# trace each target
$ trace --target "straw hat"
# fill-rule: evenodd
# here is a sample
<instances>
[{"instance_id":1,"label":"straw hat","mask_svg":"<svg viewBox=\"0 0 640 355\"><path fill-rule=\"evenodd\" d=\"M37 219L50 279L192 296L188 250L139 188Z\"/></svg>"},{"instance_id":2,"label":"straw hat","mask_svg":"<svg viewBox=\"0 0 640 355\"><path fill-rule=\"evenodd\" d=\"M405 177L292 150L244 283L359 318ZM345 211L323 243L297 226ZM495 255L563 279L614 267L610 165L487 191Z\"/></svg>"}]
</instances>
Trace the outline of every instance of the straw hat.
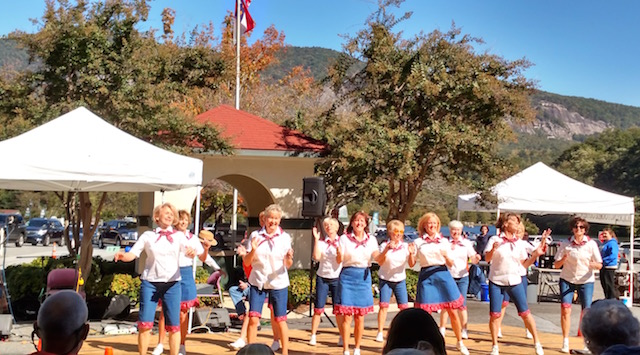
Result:
<instances>
[{"instance_id":1,"label":"straw hat","mask_svg":"<svg viewBox=\"0 0 640 355\"><path fill-rule=\"evenodd\" d=\"M210 242L211 246L216 246L217 244L217 240L214 239L214 236L212 232L207 230L201 230L199 233L199 239L204 240L206 240Z\"/></svg>"}]
</instances>

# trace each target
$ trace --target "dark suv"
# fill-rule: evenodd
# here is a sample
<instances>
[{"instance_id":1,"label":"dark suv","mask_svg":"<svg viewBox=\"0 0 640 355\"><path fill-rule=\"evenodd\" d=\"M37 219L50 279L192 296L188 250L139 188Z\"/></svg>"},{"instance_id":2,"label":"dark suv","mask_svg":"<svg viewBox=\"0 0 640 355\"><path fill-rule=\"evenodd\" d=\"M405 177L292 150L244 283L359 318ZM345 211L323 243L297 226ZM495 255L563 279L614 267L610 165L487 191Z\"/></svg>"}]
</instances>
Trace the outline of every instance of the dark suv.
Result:
<instances>
[{"instance_id":1,"label":"dark suv","mask_svg":"<svg viewBox=\"0 0 640 355\"><path fill-rule=\"evenodd\" d=\"M108 243L109 245L124 246L132 245L138 240L137 222L129 220L109 220L101 227L100 234L98 238L98 244L99 248L104 248Z\"/></svg>"},{"instance_id":2,"label":"dark suv","mask_svg":"<svg viewBox=\"0 0 640 355\"><path fill-rule=\"evenodd\" d=\"M64 236L64 227L60 221L56 219L38 218L31 218L26 225L26 231L27 237L26 242L36 246L40 241L43 246L47 246L52 242L57 241L60 246L65 245L66 239Z\"/></svg>"},{"instance_id":3,"label":"dark suv","mask_svg":"<svg viewBox=\"0 0 640 355\"><path fill-rule=\"evenodd\" d=\"M2 213L0 216L0 228L4 229L6 234L8 232L8 242L14 242L17 247L21 247L24 243L26 236L26 232L24 222L22 215L15 213Z\"/></svg>"}]
</instances>

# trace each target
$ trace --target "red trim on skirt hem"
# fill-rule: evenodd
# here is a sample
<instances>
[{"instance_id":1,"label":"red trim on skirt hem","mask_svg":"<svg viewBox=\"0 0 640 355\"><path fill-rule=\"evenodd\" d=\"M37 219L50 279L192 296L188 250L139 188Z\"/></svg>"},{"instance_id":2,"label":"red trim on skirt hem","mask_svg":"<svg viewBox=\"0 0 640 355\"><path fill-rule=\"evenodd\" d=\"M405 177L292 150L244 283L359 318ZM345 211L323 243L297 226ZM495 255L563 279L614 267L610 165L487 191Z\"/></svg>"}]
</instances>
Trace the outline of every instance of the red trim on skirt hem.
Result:
<instances>
[{"instance_id":1,"label":"red trim on skirt hem","mask_svg":"<svg viewBox=\"0 0 640 355\"><path fill-rule=\"evenodd\" d=\"M314 308L314 314L317 315L322 315L324 312L324 308Z\"/></svg>"},{"instance_id":2,"label":"red trim on skirt hem","mask_svg":"<svg viewBox=\"0 0 640 355\"><path fill-rule=\"evenodd\" d=\"M501 312L490 312L490 318L494 319L495 318L499 318L502 314Z\"/></svg>"},{"instance_id":3,"label":"red trim on skirt hem","mask_svg":"<svg viewBox=\"0 0 640 355\"><path fill-rule=\"evenodd\" d=\"M561 303L561 308L570 308L572 307L571 303Z\"/></svg>"},{"instance_id":4,"label":"red trim on skirt hem","mask_svg":"<svg viewBox=\"0 0 640 355\"><path fill-rule=\"evenodd\" d=\"M507 301L503 301L502 304L502 308L504 308L508 306L509 304L509 302Z\"/></svg>"},{"instance_id":5,"label":"red trim on skirt hem","mask_svg":"<svg viewBox=\"0 0 640 355\"><path fill-rule=\"evenodd\" d=\"M137 324L139 330L145 330L152 329L153 327L154 322L144 322L138 321Z\"/></svg>"},{"instance_id":6,"label":"red trim on skirt hem","mask_svg":"<svg viewBox=\"0 0 640 355\"><path fill-rule=\"evenodd\" d=\"M443 309L459 309L464 306L464 299L461 295L457 300L451 302L447 302L432 304L423 304L414 302L414 308L420 308L428 312L432 312L437 311Z\"/></svg>"},{"instance_id":7,"label":"red trim on skirt hem","mask_svg":"<svg viewBox=\"0 0 640 355\"><path fill-rule=\"evenodd\" d=\"M403 310L403 309L407 309L409 307L407 303L402 303L404 304L398 304L398 309Z\"/></svg>"},{"instance_id":8,"label":"red trim on skirt hem","mask_svg":"<svg viewBox=\"0 0 640 355\"><path fill-rule=\"evenodd\" d=\"M191 307L195 307L199 306L199 301L196 297L196 299L189 301L185 301L181 302L181 311L188 311Z\"/></svg>"},{"instance_id":9,"label":"red trim on skirt hem","mask_svg":"<svg viewBox=\"0 0 640 355\"><path fill-rule=\"evenodd\" d=\"M259 312L254 311L250 311L249 313L249 317L255 317L259 318L261 317L261 313Z\"/></svg>"},{"instance_id":10,"label":"red trim on skirt hem","mask_svg":"<svg viewBox=\"0 0 640 355\"><path fill-rule=\"evenodd\" d=\"M274 317L274 319L276 322L280 322L285 321L287 320L287 316L285 314L284 316L276 317Z\"/></svg>"},{"instance_id":11,"label":"red trim on skirt hem","mask_svg":"<svg viewBox=\"0 0 640 355\"><path fill-rule=\"evenodd\" d=\"M380 308L389 308L389 303L385 302L380 302L379 305Z\"/></svg>"},{"instance_id":12,"label":"red trim on skirt hem","mask_svg":"<svg viewBox=\"0 0 640 355\"><path fill-rule=\"evenodd\" d=\"M374 307L372 306L364 307L348 306L338 305L334 305L334 314L337 315L350 315L363 316L374 311Z\"/></svg>"}]
</instances>

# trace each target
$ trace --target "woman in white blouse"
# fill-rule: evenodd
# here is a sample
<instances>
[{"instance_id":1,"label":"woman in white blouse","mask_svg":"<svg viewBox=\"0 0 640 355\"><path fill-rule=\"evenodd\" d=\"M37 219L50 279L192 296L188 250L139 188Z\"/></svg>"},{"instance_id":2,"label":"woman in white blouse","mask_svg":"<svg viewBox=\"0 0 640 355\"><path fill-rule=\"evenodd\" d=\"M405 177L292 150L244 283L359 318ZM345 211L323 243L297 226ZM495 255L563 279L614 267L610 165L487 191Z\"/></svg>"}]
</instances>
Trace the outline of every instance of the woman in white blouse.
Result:
<instances>
[{"instance_id":1,"label":"woman in white blouse","mask_svg":"<svg viewBox=\"0 0 640 355\"><path fill-rule=\"evenodd\" d=\"M581 304L582 311L591 307L594 285L594 270L599 270L602 266L602 260L598 246L595 241L588 237L589 223L584 219L580 217L575 217L569 222L573 232L573 235L568 241L561 244L554 259L554 268L561 268L559 284L561 296L561 325L563 336L563 341L561 352L570 353L568 338L571 320L570 317L574 292L577 291Z\"/></svg>"},{"instance_id":2,"label":"woman in white blouse","mask_svg":"<svg viewBox=\"0 0 640 355\"><path fill-rule=\"evenodd\" d=\"M457 349L464 355L470 354L462 340L460 319L455 311L463 306L465 301L448 269L454 264L454 260L450 257L451 243L440 234L441 221L435 213L430 212L423 215L418 222L418 231L421 236L414 241L416 246L417 254L421 267L417 287L415 307L424 309L429 312L444 310L448 313L451 320L451 325L457 340Z\"/></svg>"},{"instance_id":3,"label":"woman in white blouse","mask_svg":"<svg viewBox=\"0 0 640 355\"><path fill-rule=\"evenodd\" d=\"M356 212L351 217L347 233L341 236L336 258L337 262L342 264L342 270L339 277L338 290L341 302L333 307L335 314L344 316L341 329L343 341L343 355L349 355L349 341L351 334L351 320L355 319L354 337L355 341L354 355L360 355L360 346L364 329L364 316L374 310L370 267L373 259L379 254L377 240L366 232L370 217L364 212Z\"/></svg>"},{"instance_id":4,"label":"woman in white blouse","mask_svg":"<svg viewBox=\"0 0 640 355\"><path fill-rule=\"evenodd\" d=\"M499 355L498 338L498 331L500 324L501 310L504 296L507 292L517 308L519 316L523 319L526 328L532 333L536 355L543 355L544 351L537 335L535 321L529 310L526 298L526 290L522 282L521 267L528 268L543 252L543 245L534 250L530 258L525 243L517 235L518 228L521 221L519 215L511 213L505 213L501 227L501 234L490 238L485 250L485 259L490 262L489 283L490 309L490 321L489 325L493 344L491 355Z\"/></svg>"},{"instance_id":5,"label":"woman in white blouse","mask_svg":"<svg viewBox=\"0 0 640 355\"><path fill-rule=\"evenodd\" d=\"M454 220L449 223L451 249L448 254L453 261L453 265L449 266L449 271L454 279L464 300L463 306L457 310L461 323L461 337L468 340L468 333L467 329L468 319L468 314L466 304L466 297L469 285L469 280L468 261L477 264L480 260L480 255L476 253L472 242L467 239L462 235L463 225L460 221ZM440 323L440 332L444 334L448 316L448 312L441 312Z\"/></svg>"},{"instance_id":6,"label":"woman in white blouse","mask_svg":"<svg viewBox=\"0 0 640 355\"><path fill-rule=\"evenodd\" d=\"M415 253L415 244L404 242L404 224L398 220L392 220L387 223L387 234L390 239L380 244L380 252L376 259L379 266L379 285L380 295L378 319L378 333L375 341L383 342L383 330L392 292L395 296L399 310L408 308L408 296L406 282L406 266L412 267L416 264Z\"/></svg>"},{"instance_id":7,"label":"woman in white blouse","mask_svg":"<svg viewBox=\"0 0 640 355\"><path fill-rule=\"evenodd\" d=\"M311 336L309 344L316 346L316 334L324 309L329 292L331 293L333 307L341 302L338 293L338 280L342 267L341 263L338 263L336 259L339 243L337 234L340 223L336 218L324 218L322 224L326 234L326 238L322 239L320 231L314 226L312 231L314 239L313 259L319 262L318 269L316 275L316 290L314 308L314 314L312 320ZM336 314L336 320L339 330L342 325L343 318L342 315ZM337 342L341 346L341 340Z\"/></svg>"}]
</instances>

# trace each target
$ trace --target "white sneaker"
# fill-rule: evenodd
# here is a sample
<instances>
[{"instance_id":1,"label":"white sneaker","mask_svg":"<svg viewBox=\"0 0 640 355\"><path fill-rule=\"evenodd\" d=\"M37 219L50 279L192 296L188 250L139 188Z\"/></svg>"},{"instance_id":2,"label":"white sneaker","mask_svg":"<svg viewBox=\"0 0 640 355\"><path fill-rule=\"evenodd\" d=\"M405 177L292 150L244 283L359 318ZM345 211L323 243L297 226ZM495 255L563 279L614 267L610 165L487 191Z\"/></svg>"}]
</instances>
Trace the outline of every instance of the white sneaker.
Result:
<instances>
[{"instance_id":1,"label":"white sneaker","mask_svg":"<svg viewBox=\"0 0 640 355\"><path fill-rule=\"evenodd\" d=\"M465 355L469 355L470 354L468 349L467 348L463 343L461 340L458 344L458 347L457 347L461 354Z\"/></svg>"},{"instance_id":2,"label":"white sneaker","mask_svg":"<svg viewBox=\"0 0 640 355\"><path fill-rule=\"evenodd\" d=\"M498 333L497 337L499 338L502 338L503 336L501 330L501 328L498 329Z\"/></svg>"},{"instance_id":3,"label":"white sneaker","mask_svg":"<svg viewBox=\"0 0 640 355\"><path fill-rule=\"evenodd\" d=\"M490 355L499 355L499 349L498 345L493 345L492 350L491 349Z\"/></svg>"},{"instance_id":4,"label":"white sneaker","mask_svg":"<svg viewBox=\"0 0 640 355\"><path fill-rule=\"evenodd\" d=\"M186 349L184 344L181 344L179 350L178 354L181 355L186 355Z\"/></svg>"},{"instance_id":5,"label":"white sneaker","mask_svg":"<svg viewBox=\"0 0 640 355\"><path fill-rule=\"evenodd\" d=\"M360 355L360 350L359 348L355 348L353 354L354 355Z\"/></svg>"},{"instance_id":6,"label":"white sneaker","mask_svg":"<svg viewBox=\"0 0 640 355\"><path fill-rule=\"evenodd\" d=\"M542 346L539 342L535 344L535 351L536 355L544 355L544 351Z\"/></svg>"},{"instance_id":7,"label":"white sneaker","mask_svg":"<svg viewBox=\"0 0 640 355\"><path fill-rule=\"evenodd\" d=\"M347 350L343 352L343 355L350 355L350 352Z\"/></svg>"},{"instance_id":8,"label":"white sneaker","mask_svg":"<svg viewBox=\"0 0 640 355\"><path fill-rule=\"evenodd\" d=\"M564 353L569 353L570 351L568 338L564 338L563 341L562 347L560 351Z\"/></svg>"},{"instance_id":9,"label":"white sneaker","mask_svg":"<svg viewBox=\"0 0 640 355\"><path fill-rule=\"evenodd\" d=\"M468 333L467 329L462 329L461 331L461 335L462 339L468 339Z\"/></svg>"},{"instance_id":10,"label":"white sneaker","mask_svg":"<svg viewBox=\"0 0 640 355\"><path fill-rule=\"evenodd\" d=\"M445 337L446 329L445 327L439 327L439 330L442 336Z\"/></svg>"},{"instance_id":11,"label":"white sneaker","mask_svg":"<svg viewBox=\"0 0 640 355\"><path fill-rule=\"evenodd\" d=\"M339 347L342 347L344 343L343 344L343 339L340 335L337 343L338 348Z\"/></svg>"},{"instance_id":12,"label":"white sneaker","mask_svg":"<svg viewBox=\"0 0 640 355\"><path fill-rule=\"evenodd\" d=\"M246 341L241 338L240 338L235 341L236 342L230 343L227 345L234 350L239 350L246 346Z\"/></svg>"},{"instance_id":13,"label":"white sneaker","mask_svg":"<svg viewBox=\"0 0 640 355\"><path fill-rule=\"evenodd\" d=\"M275 352L280 349L280 344L278 340L274 340L271 345L272 346L270 346L273 352Z\"/></svg>"},{"instance_id":14,"label":"white sneaker","mask_svg":"<svg viewBox=\"0 0 640 355\"><path fill-rule=\"evenodd\" d=\"M310 339L309 341L309 345L315 346L317 344L316 341L316 335L314 334L312 334Z\"/></svg>"},{"instance_id":15,"label":"white sneaker","mask_svg":"<svg viewBox=\"0 0 640 355\"><path fill-rule=\"evenodd\" d=\"M384 341L383 337L383 333L382 332L378 332L375 340L377 342L382 342Z\"/></svg>"},{"instance_id":16,"label":"white sneaker","mask_svg":"<svg viewBox=\"0 0 640 355\"><path fill-rule=\"evenodd\" d=\"M533 336L531 332L527 329L526 332L526 338L529 339L533 339Z\"/></svg>"},{"instance_id":17,"label":"white sneaker","mask_svg":"<svg viewBox=\"0 0 640 355\"><path fill-rule=\"evenodd\" d=\"M160 343L154 349L152 353L152 355L160 355L162 354L164 349L163 350L163 345L164 344Z\"/></svg>"}]
</instances>

